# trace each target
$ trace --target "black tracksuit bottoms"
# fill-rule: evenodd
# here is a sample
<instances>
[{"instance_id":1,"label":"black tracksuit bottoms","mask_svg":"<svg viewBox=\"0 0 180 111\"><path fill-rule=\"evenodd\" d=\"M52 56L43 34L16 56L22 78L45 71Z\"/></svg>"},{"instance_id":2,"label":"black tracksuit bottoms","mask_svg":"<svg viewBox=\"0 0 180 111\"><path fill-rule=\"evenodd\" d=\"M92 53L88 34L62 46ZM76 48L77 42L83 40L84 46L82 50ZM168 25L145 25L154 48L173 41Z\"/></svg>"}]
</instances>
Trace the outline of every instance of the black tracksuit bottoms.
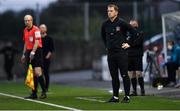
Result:
<instances>
[{"instance_id":1,"label":"black tracksuit bottoms","mask_svg":"<svg viewBox=\"0 0 180 111\"><path fill-rule=\"evenodd\" d=\"M128 74L128 54L125 52L108 52L108 64L110 72L112 79L113 95L114 96L119 97L119 90L120 86L119 73L118 73L120 69L120 73L123 80L123 83L125 92L125 96L129 96L130 88L130 80Z\"/></svg>"},{"instance_id":2,"label":"black tracksuit bottoms","mask_svg":"<svg viewBox=\"0 0 180 111\"><path fill-rule=\"evenodd\" d=\"M48 92L50 79L49 73L50 61L50 59L44 59L43 62L44 62L43 66L43 70L45 79L45 87Z\"/></svg>"}]
</instances>

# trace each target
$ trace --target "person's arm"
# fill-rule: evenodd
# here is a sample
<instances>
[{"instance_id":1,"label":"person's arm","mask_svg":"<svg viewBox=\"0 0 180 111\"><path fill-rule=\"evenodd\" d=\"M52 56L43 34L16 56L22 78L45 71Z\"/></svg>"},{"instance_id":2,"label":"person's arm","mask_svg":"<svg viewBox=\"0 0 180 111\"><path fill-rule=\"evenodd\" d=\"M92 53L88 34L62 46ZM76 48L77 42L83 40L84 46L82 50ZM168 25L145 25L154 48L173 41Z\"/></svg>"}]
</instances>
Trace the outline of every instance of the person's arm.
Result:
<instances>
[{"instance_id":1,"label":"person's arm","mask_svg":"<svg viewBox=\"0 0 180 111\"><path fill-rule=\"evenodd\" d=\"M39 44L39 40L35 40L35 41L32 51L33 52L35 53L37 49Z\"/></svg>"},{"instance_id":2,"label":"person's arm","mask_svg":"<svg viewBox=\"0 0 180 111\"><path fill-rule=\"evenodd\" d=\"M35 41L32 51L30 53L30 61L33 59L37 49L39 44L39 40L35 40Z\"/></svg>"},{"instance_id":3,"label":"person's arm","mask_svg":"<svg viewBox=\"0 0 180 111\"><path fill-rule=\"evenodd\" d=\"M39 30L36 30L34 34L35 34L34 37L35 35L35 40L33 48L30 54L30 60L32 60L33 59L39 44L39 39L41 39L41 35Z\"/></svg>"},{"instance_id":4,"label":"person's arm","mask_svg":"<svg viewBox=\"0 0 180 111\"><path fill-rule=\"evenodd\" d=\"M101 28L101 36L106 49L107 49L107 45L106 34L105 29L105 25L104 22Z\"/></svg>"},{"instance_id":5,"label":"person's arm","mask_svg":"<svg viewBox=\"0 0 180 111\"><path fill-rule=\"evenodd\" d=\"M123 44L122 42L122 48L125 49L126 49L132 46L133 44L134 39L137 35L137 33L135 29L129 24L122 20L121 23L124 33L123 31L124 35L125 33L126 38L127 42L126 40ZM126 36L127 32L129 32L131 36L130 39L127 40L127 34Z\"/></svg>"},{"instance_id":6,"label":"person's arm","mask_svg":"<svg viewBox=\"0 0 180 111\"><path fill-rule=\"evenodd\" d=\"M177 58L177 55L175 53L174 56L173 54L171 58L172 62L176 62Z\"/></svg>"},{"instance_id":7,"label":"person's arm","mask_svg":"<svg viewBox=\"0 0 180 111\"><path fill-rule=\"evenodd\" d=\"M49 51L46 56L46 59L50 59L52 55L52 53L53 52Z\"/></svg>"},{"instance_id":8,"label":"person's arm","mask_svg":"<svg viewBox=\"0 0 180 111\"><path fill-rule=\"evenodd\" d=\"M25 55L26 49L26 43L24 43L23 51L23 55Z\"/></svg>"},{"instance_id":9,"label":"person's arm","mask_svg":"<svg viewBox=\"0 0 180 111\"><path fill-rule=\"evenodd\" d=\"M137 33L137 37L133 42L132 46L137 46L142 45L144 38L144 33L142 31Z\"/></svg>"},{"instance_id":10,"label":"person's arm","mask_svg":"<svg viewBox=\"0 0 180 111\"><path fill-rule=\"evenodd\" d=\"M26 47L26 43L24 43L23 52L21 59L21 63L24 63L25 61L25 57Z\"/></svg>"},{"instance_id":11,"label":"person's arm","mask_svg":"<svg viewBox=\"0 0 180 111\"><path fill-rule=\"evenodd\" d=\"M54 51L54 44L52 38L49 37L49 51L47 55L46 54L46 59L49 59L52 55L52 54Z\"/></svg>"},{"instance_id":12,"label":"person's arm","mask_svg":"<svg viewBox=\"0 0 180 111\"><path fill-rule=\"evenodd\" d=\"M35 35L35 40L34 45L32 51L33 52L35 53L37 49L39 44L39 40L41 39L41 35L39 30L36 30L34 34L35 34L34 37Z\"/></svg>"},{"instance_id":13,"label":"person's arm","mask_svg":"<svg viewBox=\"0 0 180 111\"><path fill-rule=\"evenodd\" d=\"M180 50L180 48L178 46L175 50L174 54L172 56L172 61L178 63L179 59L180 59L179 56L180 52L179 54Z\"/></svg>"},{"instance_id":14,"label":"person's arm","mask_svg":"<svg viewBox=\"0 0 180 111\"><path fill-rule=\"evenodd\" d=\"M125 32L129 32L131 36L129 40L127 41L126 41L130 47L131 46L133 45L133 41L134 41L137 35L137 31L129 24L124 21L122 22L124 29Z\"/></svg>"},{"instance_id":15,"label":"person's arm","mask_svg":"<svg viewBox=\"0 0 180 111\"><path fill-rule=\"evenodd\" d=\"M54 52L55 48L54 50L54 43L52 38L50 38L50 51L53 52Z\"/></svg>"}]
</instances>

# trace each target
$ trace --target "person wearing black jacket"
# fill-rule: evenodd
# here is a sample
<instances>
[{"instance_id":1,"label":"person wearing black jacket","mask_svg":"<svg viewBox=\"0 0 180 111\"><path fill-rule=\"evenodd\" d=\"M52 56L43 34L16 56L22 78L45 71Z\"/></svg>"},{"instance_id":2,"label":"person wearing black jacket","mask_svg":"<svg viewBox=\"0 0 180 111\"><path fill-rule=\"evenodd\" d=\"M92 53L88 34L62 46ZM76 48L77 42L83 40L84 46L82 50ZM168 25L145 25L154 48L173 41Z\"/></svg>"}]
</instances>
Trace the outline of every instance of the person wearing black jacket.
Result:
<instances>
[{"instance_id":1,"label":"person wearing black jacket","mask_svg":"<svg viewBox=\"0 0 180 111\"><path fill-rule=\"evenodd\" d=\"M0 54L3 54L4 56L4 69L7 75L7 80L9 81L13 80L13 75L12 71L14 64L14 60L15 56L18 52L18 50L14 48L12 42L8 41L6 45L0 50Z\"/></svg>"},{"instance_id":2,"label":"person wearing black jacket","mask_svg":"<svg viewBox=\"0 0 180 111\"><path fill-rule=\"evenodd\" d=\"M41 24L40 27L41 34L42 38L42 42L43 48L42 46L43 52L43 68L45 80L45 87L47 92L48 92L50 79L49 74L49 70L51 59L52 54L54 51L54 46L53 41L51 37L47 35L47 28L45 24Z\"/></svg>"},{"instance_id":3,"label":"person wearing black jacket","mask_svg":"<svg viewBox=\"0 0 180 111\"><path fill-rule=\"evenodd\" d=\"M144 80L142 74L143 69L142 65L143 49L143 31L141 31L137 28L139 28L139 24L138 24L137 20L131 20L130 22L131 26L135 29L137 33L137 37L136 38L133 42L132 46L128 49L128 74L131 80L133 90L131 95L130 93L131 96L137 96L137 79L138 77L138 82L140 86L141 90L141 95L143 96L145 95L144 84ZM130 37L132 36L130 35L129 35Z\"/></svg>"},{"instance_id":4,"label":"person wearing black jacket","mask_svg":"<svg viewBox=\"0 0 180 111\"><path fill-rule=\"evenodd\" d=\"M125 95L122 101L121 102L125 103L129 103L130 101L129 95L130 87L130 80L128 74L128 58L127 47L128 49L131 45L131 41L134 39L132 37L130 41L129 39L127 42L127 38L126 34L128 30L133 36L134 37L136 34L135 30L131 27L131 25L122 20L123 19L118 18L118 6L114 4L109 4L107 8L108 18L108 20L107 20L102 24L101 33L103 41L107 50L108 56L108 64L110 72L112 78L113 96L108 102L119 102L119 89L120 85L119 76L118 70L120 69L121 76L123 80L124 89L125 91Z\"/></svg>"}]
</instances>

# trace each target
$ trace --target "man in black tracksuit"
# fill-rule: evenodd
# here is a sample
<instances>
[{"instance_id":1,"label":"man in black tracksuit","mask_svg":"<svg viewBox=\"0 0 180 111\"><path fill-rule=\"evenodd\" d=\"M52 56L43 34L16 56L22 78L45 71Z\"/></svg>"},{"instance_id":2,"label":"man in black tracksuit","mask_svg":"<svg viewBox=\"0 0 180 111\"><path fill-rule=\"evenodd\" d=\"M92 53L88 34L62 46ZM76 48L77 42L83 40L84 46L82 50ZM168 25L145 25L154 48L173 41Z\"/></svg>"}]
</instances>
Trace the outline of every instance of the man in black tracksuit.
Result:
<instances>
[{"instance_id":1,"label":"man in black tracksuit","mask_svg":"<svg viewBox=\"0 0 180 111\"><path fill-rule=\"evenodd\" d=\"M114 4L109 4L108 7L108 17L109 19L103 23L101 31L102 37L103 40L108 53L108 64L110 72L112 79L113 93L113 97L107 102L119 102L119 89L120 85L118 69L120 69L121 76L123 80L124 88L125 92L125 96L121 102L126 103L130 102L129 94L130 88L130 82L128 74L128 56L127 51L126 49L131 46L131 42L127 43L127 38L126 34L128 30L131 34L136 35L136 33L134 29L127 23L117 17L118 15L118 6Z\"/></svg>"},{"instance_id":2,"label":"man in black tracksuit","mask_svg":"<svg viewBox=\"0 0 180 111\"><path fill-rule=\"evenodd\" d=\"M45 80L45 84L46 92L48 92L50 79L49 74L49 70L51 59L52 54L54 51L54 45L53 41L51 37L47 35L47 26L45 24L41 24L39 28L40 28L42 38L42 42L43 48L42 46L43 52L43 69Z\"/></svg>"},{"instance_id":3,"label":"man in black tracksuit","mask_svg":"<svg viewBox=\"0 0 180 111\"><path fill-rule=\"evenodd\" d=\"M141 90L141 95L144 96L145 94L144 85L144 81L142 73L143 69L142 65L143 49L143 31L141 31L137 28L139 28L138 22L135 20L131 20L130 23L132 27L136 30L137 34L137 36L132 43L132 45L128 50L128 74L131 80L132 85L133 89L133 91L131 95L132 96L137 96L137 79L138 77L138 82L140 86ZM131 35L126 35L129 36L131 37Z\"/></svg>"}]
</instances>

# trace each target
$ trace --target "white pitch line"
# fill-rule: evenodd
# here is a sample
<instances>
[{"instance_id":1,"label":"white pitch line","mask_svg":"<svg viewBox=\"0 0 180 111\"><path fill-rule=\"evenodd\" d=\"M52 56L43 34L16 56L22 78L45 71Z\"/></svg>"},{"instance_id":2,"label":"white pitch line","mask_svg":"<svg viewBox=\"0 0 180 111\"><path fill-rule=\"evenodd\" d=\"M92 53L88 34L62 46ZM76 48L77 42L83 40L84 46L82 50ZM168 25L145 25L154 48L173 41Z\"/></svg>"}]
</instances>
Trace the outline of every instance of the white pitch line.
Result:
<instances>
[{"instance_id":1,"label":"white pitch line","mask_svg":"<svg viewBox=\"0 0 180 111\"><path fill-rule=\"evenodd\" d=\"M106 101L94 99L90 98L82 97L76 97L77 99L90 101L94 101L98 102L105 103Z\"/></svg>"},{"instance_id":2,"label":"white pitch line","mask_svg":"<svg viewBox=\"0 0 180 111\"><path fill-rule=\"evenodd\" d=\"M64 106L51 103L41 101L29 99L25 99L22 97L17 96L3 93L0 93L0 95L7 96L8 97L15 98L27 101L36 102L34 103L44 104L50 106L61 108L74 111L82 111L79 109L73 108Z\"/></svg>"},{"instance_id":3,"label":"white pitch line","mask_svg":"<svg viewBox=\"0 0 180 111\"><path fill-rule=\"evenodd\" d=\"M180 102L180 101L176 100L178 101L173 100L175 101L171 101L174 102Z\"/></svg>"}]
</instances>

